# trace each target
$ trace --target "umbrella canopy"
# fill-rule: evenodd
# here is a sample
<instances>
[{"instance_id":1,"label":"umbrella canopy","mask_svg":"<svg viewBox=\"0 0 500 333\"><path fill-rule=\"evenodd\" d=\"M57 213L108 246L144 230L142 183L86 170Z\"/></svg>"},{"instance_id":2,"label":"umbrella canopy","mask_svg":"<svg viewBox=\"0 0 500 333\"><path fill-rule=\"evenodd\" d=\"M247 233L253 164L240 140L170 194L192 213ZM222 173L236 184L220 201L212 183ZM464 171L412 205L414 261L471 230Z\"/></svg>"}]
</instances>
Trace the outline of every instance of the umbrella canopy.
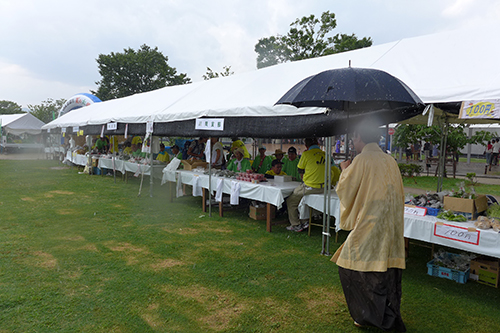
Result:
<instances>
[{"instance_id":1,"label":"umbrella canopy","mask_svg":"<svg viewBox=\"0 0 500 333\"><path fill-rule=\"evenodd\" d=\"M330 109L337 121L335 125L337 134L349 132L350 124L354 124L359 120L369 118L377 124L387 124L401 121L419 114L425 106L418 96L402 81L384 71L366 68L353 68L349 67L329 70L308 77L297 84L286 93L276 104L289 104L298 107L325 107Z\"/></svg>"}]
</instances>

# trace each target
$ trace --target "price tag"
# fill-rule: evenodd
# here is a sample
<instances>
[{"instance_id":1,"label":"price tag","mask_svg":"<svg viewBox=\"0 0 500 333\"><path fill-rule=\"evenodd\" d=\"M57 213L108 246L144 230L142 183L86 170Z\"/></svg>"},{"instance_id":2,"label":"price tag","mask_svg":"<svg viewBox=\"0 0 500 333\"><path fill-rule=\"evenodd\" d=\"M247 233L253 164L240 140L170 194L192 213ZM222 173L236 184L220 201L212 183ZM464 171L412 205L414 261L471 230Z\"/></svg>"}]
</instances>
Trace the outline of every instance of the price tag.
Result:
<instances>
[{"instance_id":1,"label":"price tag","mask_svg":"<svg viewBox=\"0 0 500 333\"><path fill-rule=\"evenodd\" d=\"M479 245L480 231L474 228L463 227L447 224L440 222L435 222L434 234L435 236L444 238L456 241L467 243L475 245Z\"/></svg>"},{"instance_id":2,"label":"price tag","mask_svg":"<svg viewBox=\"0 0 500 333\"><path fill-rule=\"evenodd\" d=\"M427 213L427 208L423 207L414 206L410 205L405 205L404 214L414 215L419 216L425 216Z\"/></svg>"},{"instance_id":3,"label":"price tag","mask_svg":"<svg viewBox=\"0 0 500 333\"><path fill-rule=\"evenodd\" d=\"M107 130L117 130L117 124L116 122L114 123L107 123Z\"/></svg>"}]
</instances>

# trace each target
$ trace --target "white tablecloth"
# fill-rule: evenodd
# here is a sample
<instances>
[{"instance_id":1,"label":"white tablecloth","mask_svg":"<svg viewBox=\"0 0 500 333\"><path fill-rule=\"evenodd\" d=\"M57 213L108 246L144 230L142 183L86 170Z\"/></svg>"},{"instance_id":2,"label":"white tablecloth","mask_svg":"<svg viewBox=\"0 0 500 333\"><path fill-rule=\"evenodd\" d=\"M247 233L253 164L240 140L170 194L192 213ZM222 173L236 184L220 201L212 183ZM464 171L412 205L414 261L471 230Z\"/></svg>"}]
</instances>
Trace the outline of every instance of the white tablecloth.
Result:
<instances>
[{"instance_id":1,"label":"white tablecloth","mask_svg":"<svg viewBox=\"0 0 500 333\"><path fill-rule=\"evenodd\" d=\"M321 212L323 212L324 208L324 194L310 194L303 197L298 207L300 219L309 219L309 208L312 208ZM330 216L334 217L336 222L340 220L340 201L335 191L332 190L331 194L330 207ZM335 224L336 231L339 231L338 223Z\"/></svg>"},{"instance_id":2,"label":"white tablecloth","mask_svg":"<svg viewBox=\"0 0 500 333\"><path fill-rule=\"evenodd\" d=\"M65 161L64 159L63 163L67 161L68 161L76 165L86 166L88 161L88 156L84 155L78 154L75 152L67 151L66 154Z\"/></svg>"},{"instance_id":3,"label":"white tablecloth","mask_svg":"<svg viewBox=\"0 0 500 333\"><path fill-rule=\"evenodd\" d=\"M492 229L484 230L479 229L479 244L473 244L434 235L436 222L441 222L448 225L469 228L474 228L474 222L454 222L438 219L434 216L426 216L422 217L418 216L405 214L405 218L404 236L408 238L445 246L474 253L500 258L500 233L496 232ZM322 212L324 207L323 200L324 194L312 194L304 197L299 205L299 213L303 214L308 211L307 207L311 207ZM340 201L337 195L332 193L330 204L330 215L335 217L338 222L340 220ZM336 221L336 230L338 231L338 224Z\"/></svg>"},{"instance_id":4,"label":"white tablecloth","mask_svg":"<svg viewBox=\"0 0 500 333\"><path fill-rule=\"evenodd\" d=\"M286 197L290 195L299 184L299 182L276 182L272 179L267 179L269 181L257 184L233 179L222 178L223 180L222 191L226 194L231 194L232 181L237 181L240 185L240 191L239 196L247 199L260 201L272 204L280 209ZM193 177L199 177L198 183L202 188L209 189L209 176L200 172L180 170L172 171L164 171L163 173L163 178L162 183L168 182L176 182L178 177L180 177L182 184L193 185ZM211 177L211 188L214 193L215 191L220 177Z\"/></svg>"},{"instance_id":5,"label":"white tablecloth","mask_svg":"<svg viewBox=\"0 0 500 333\"><path fill-rule=\"evenodd\" d=\"M114 159L115 166L115 170L123 173L128 172L137 173L139 170L139 174L142 173L145 175L149 176L151 172L151 167L149 164L147 165L125 161L118 159ZM113 170L113 160L106 158L100 158L97 166L101 169L103 168ZM167 165L157 164L153 164L153 174L154 178L162 179L162 175L161 170Z\"/></svg>"}]
</instances>

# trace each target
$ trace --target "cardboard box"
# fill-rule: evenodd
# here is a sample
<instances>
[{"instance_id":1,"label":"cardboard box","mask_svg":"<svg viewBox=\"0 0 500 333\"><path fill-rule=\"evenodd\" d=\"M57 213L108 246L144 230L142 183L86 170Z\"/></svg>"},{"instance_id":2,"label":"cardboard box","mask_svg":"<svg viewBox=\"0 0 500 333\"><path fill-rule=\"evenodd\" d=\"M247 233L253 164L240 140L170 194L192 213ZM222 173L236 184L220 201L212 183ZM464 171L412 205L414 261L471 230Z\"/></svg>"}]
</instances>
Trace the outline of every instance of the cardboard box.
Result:
<instances>
[{"instance_id":1,"label":"cardboard box","mask_svg":"<svg viewBox=\"0 0 500 333\"><path fill-rule=\"evenodd\" d=\"M260 207L250 206L250 208L249 217L256 220L266 220L267 216L267 204L266 206ZM275 219L275 214L276 208L273 204L271 207L271 219Z\"/></svg>"},{"instance_id":2,"label":"cardboard box","mask_svg":"<svg viewBox=\"0 0 500 333\"><path fill-rule=\"evenodd\" d=\"M477 195L477 199L470 199L458 198L446 196L444 198L444 209L453 211L453 212L462 214L469 220L474 220L477 218L478 214L484 211L488 208L488 201L485 195Z\"/></svg>"},{"instance_id":3,"label":"cardboard box","mask_svg":"<svg viewBox=\"0 0 500 333\"><path fill-rule=\"evenodd\" d=\"M195 160L182 160L182 163L184 167L184 170L193 170L199 167L205 168L206 169L209 163Z\"/></svg>"},{"instance_id":4,"label":"cardboard box","mask_svg":"<svg viewBox=\"0 0 500 333\"><path fill-rule=\"evenodd\" d=\"M500 263L498 259L482 256L475 259L471 260L470 266L470 270L471 274L477 275L477 281L484 284L498 288L499 282Z\"/></svg>"},{"instance_id":5,"label":"cardboard box","mask_svg":"<svg viewBox=\"0 0 500 333\"><path fill-rule=\"evenodd\" d=\"M286 176L274 176L275 183L276 182L281 182L279 183L287 182L291 182L292 180L292 176L284 175Z\"/></svg>"}]
</instances>

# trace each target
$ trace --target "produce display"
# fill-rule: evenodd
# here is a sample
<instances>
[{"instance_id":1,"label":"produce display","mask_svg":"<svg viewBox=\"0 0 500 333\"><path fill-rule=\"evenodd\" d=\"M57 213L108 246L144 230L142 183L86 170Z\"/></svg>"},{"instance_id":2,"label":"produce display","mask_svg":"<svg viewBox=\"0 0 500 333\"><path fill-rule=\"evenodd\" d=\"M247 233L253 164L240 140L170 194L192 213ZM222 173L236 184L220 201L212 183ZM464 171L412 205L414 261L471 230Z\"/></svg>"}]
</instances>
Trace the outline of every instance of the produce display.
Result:
<instances>
[{"instance_id":1,"label":"produce display","mask_svg":"<svg viewBox=\"0 0 500 333\"><path fill-rule=\"evenodd\" d=\"M258 183L267 181L264 174L254 173L250 170L247 170L247 172L243 172L237 173L236 179L238 180L250 182L254 183Z\"/></svg>"},{"instance_id":2,"label":"produce display","mask_svg":"<svg viewBox=\"0 0 500 333\"><path fill-rule=\"evenodd\" d=\"M442 210L437 216L437 218L446 220L450 221L459 222L466 222L467 220L468 219L464 216L459 214L456 214L450 211L444 210Z\"/></svg>"},{"instance_id":3,"label":"produce display","mask_svg":"<svg viewBox=\"0 0 500 333\"><path fill-rule=\"evenodd\" d=\"M448 268L460 271L466 271L470 266L470 261L478 256L477 255L471 254L464 254L466 253L459 254L455 254L449 253L443 250L444 249L440 249L434 253L434 264L439 266Z\"/></svg>"},{"instance_id":4,"label":"produce display","mask_svg":"<svg viewBox=\"0 0 500 333\"><path fill-rule=\"evenodd\" d=\"M495 218L491 218L484 216L479 216L477 220L474 224L477 228L482 229L488 229L493 228L496 232L500 231L500 220Z\"/></svg>"},{"instance_id":5,"label":"produce display","mask_svg":"<svg viewBox=\"0 0 500 333\"><path fill-rule=\"evenodd\" d=\"M423 207L427 207L439 209L443 207L443 205L440 198L438 194L422 194L409 199L409 200L408 204Z\"/></svg>"}]
</instances>

